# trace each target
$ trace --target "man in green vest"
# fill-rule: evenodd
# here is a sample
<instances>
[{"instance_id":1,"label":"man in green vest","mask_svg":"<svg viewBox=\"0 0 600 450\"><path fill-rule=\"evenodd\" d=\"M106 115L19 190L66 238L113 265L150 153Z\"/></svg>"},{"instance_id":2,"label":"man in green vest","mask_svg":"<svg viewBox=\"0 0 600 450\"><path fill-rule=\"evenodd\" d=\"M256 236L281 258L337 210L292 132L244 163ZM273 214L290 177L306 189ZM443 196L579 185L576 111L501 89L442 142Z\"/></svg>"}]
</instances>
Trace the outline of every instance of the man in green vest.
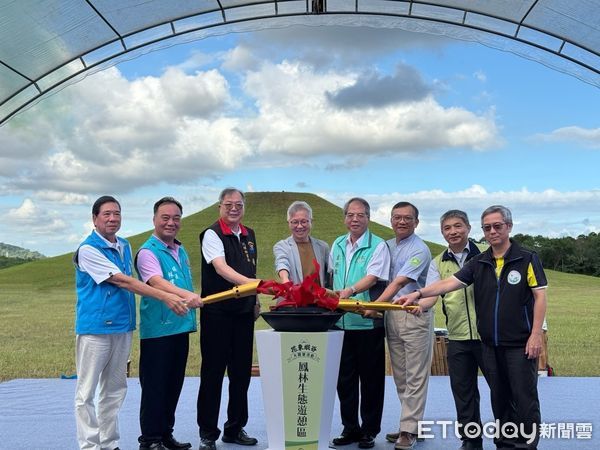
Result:
<instances>
[{"instance_id":1,"label":"man in green vest","mask_svg":"<svg viewBox=\"0 0 600 450\"><path fill-rule=\"evenodd\" d=\"M382 319L365 318L355 314L345 314L336 324L338 328L344 330L344 336L337 387L343 429L341 435L332 440L334 445L340 446L358 442L358 448L371 448L375 446L374 440L380 429L384 398L385 370L385 333ZM364 302L377 298L379 286L387 281L389 274L390 256L385 241L368 230L370 214L370 207L367 201L361 198L352 198L344 206L344 221L349 233L338 238L334 241L330 255L329 267L333 274L333 287L339 294L341 298L354 298ZM362 423L359 423L359 410Z\"/></svg>"},{"instance_id":2,"label":"man in green vest","mask_svg":"<svg viewBox=\"0 0 600 450\"><path fill-rule=\"evenodd\" d=\"M153 287L176 294L185 299L188 309L183 313L175 313L172 305L149 296L143 296L140 303L140 369L139 373L141 388L140 420L141 434L138 439L140 450L184 450L191 447L191 443L180 443L173 436L176 408L183 385L189 349L189 333L197 331L196 312L194 308L202 306L200 297L194 293L189 258L185 250L176 237L181 225L182 208L180 203L172 197L164 197L154 204L154 232L141 248L136 256L136 268L142 281Z\"/></svg>"},{"instance_id":3,"label":"man in green vest","mask_svg":"<svg viewBox=\"0 0 600 450\"><path fill-rule=\"evenodd\" d=\"M478 388L478 370L483 367L481 343L477 330L473 288L472 284L438 297L429 297L420 301L418 314L433 307L440 297L442 301L442 310L446 318L448 337L447 360L451 386L457 414L457 420L460 425L459 432L462 442L461 450L482 450L480 406L480 396ZM427 285L451 277L455 273L474 256L480 253L480 249L469 237L471 227L467 214L459 210L449 210L441 216L440 221L442 235L448 244L448 248L433 259L430 265L427 278ZM476 425L480 427L470 429Z\"/></svg>"}]
</instances>

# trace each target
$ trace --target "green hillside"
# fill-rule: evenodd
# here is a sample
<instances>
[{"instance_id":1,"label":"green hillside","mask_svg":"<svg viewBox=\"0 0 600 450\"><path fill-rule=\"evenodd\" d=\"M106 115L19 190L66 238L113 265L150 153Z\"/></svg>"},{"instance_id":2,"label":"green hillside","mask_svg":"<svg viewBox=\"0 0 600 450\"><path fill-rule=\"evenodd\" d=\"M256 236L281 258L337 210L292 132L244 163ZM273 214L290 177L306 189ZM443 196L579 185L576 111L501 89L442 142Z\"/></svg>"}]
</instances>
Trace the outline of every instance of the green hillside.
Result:
<instances>
[{"instance_id":1,"label":"green hillside","mask_svg":"<svg viewBox=\"0 0 600 450\"><path fill-rule=\"evenodd\" d=\"M56 377L63 373L74 373L74 342L73 323L75 298L74 289L74 272L71 260L72 254L66 254L0 270L0 315L2 322L0 329L0 381L13 378ZM550 361L560 375L596 376L600 374L598 334L600 311L600 278L547 271L551 285L549 292ZM296 200L305 200L312 206L315 217L313 235L330 243L345 230L341 209L317 196L304 193L248 193L246 198L247 210L244 222L256 230L259 255L258 277L266 279L274 278L272 247L276 241L289 235L285 215L290 203ZM199 254L198 233L217 219L217 204L184 218L179 237L188 250L193 265L196 285L199 281ZM198 338L193 336L187 374L196 376L199 366ZM371 223L371 230L382 237L389 238L393 236L391 228ZM149 231L129 238L134 252L149 235ZM132 374L137 374L137 340L135 340L132 356ZM437 254L443 249L440 245L429 243L432 253ZM443 314L437 314L436 323L443 327ZM122 220L127 223L126 204ZM266 327L260 319L257 327ZM267 297L263 303L269 304Z\"/></svg>"}]
</instances>

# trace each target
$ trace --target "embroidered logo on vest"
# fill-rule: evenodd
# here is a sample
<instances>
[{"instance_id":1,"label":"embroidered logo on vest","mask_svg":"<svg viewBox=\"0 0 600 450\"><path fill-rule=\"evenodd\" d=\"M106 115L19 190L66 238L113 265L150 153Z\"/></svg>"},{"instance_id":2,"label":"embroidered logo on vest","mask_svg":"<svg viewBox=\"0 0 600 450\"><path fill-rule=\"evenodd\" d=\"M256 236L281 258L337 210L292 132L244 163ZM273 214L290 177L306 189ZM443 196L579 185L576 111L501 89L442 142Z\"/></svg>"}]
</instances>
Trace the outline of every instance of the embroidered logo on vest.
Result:
<instances>
[{"instance_id":1,"label":"embroidered logo on vest","mask_svg":"<svg viewBox=\"0 0 600 450\"><path fill-rule=\"evenodd\" d=\"M509 284L514 285L518 284L521 280L521 275L518 271L514 270L513 270L507 275L507 280Z\"/></svg>"}]
</instances>

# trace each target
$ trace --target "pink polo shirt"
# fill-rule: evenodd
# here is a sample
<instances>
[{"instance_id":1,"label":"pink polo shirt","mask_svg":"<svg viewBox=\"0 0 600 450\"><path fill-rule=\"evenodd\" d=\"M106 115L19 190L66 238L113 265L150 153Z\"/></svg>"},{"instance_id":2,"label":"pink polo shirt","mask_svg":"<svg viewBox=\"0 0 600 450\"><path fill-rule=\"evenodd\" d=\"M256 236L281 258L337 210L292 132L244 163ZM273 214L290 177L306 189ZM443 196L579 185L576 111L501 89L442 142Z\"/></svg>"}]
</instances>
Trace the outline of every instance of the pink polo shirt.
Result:
<instances>
[{"instance_id":1,"label":"pink polo shirt","mask_svg":"<svg viewBox=\"0 0 600 450\"><path fill-rule=\"evenodd\" d=\"M160 264L153 252L144 248L139 251L137 258L137 269L143 282L146 283L154 276L164 277ZM177 262L180 263L179 258L179 248L181 246L174 242L173 246L169 246L161 240L155 235L153 236L162 243L170 252Z\"/></svg>"}]
</instances>

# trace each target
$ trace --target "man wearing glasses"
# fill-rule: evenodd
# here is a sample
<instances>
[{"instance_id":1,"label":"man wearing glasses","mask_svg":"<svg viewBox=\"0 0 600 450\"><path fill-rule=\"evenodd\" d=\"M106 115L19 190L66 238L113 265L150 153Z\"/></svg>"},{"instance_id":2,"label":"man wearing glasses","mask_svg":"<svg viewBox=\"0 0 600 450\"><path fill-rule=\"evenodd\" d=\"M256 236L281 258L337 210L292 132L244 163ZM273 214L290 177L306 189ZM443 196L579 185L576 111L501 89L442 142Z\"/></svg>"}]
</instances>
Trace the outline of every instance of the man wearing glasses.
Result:
<instances>
[{"instance_id":1,"label":"man wearing glasses","mask_svg":"<svg viewBox=\"0 0 600 450\"><path fill-rule=\"evenodd\" d=\"M254 323L259 306L256 295L204 305L200 314L200 341L202 358L201 369L201 380L197 404L197 418L201 442L199 450L214 450L221 431L218 427L218 421L223 379L226 369L229 381L229 393L227 415L222 438L223 442L244 445L257 445L257 439L248 436L244 430L248 417L247 393L250 381L252 360ZM241 223L244 215L244 194L236 188L225 188L219 196L219 219L200 234L201 252L201 289L204 297L256 280L257 248L254 231Z\"/></svg>"},{"instance_id":2,"label":"man wearing glasses","mask_svg":"<svg viewBox=\"0 0 600 450\"><path fill-rule=\"evenodd\" d=\"M440 298L448 332L447 361L451 387L457 413L457 420L461 426L458 432L463 442L459 450L483 450L480 408L480 394L478 388L478 374L480 367L483 371L483 360L479 335L477 331L473 289L472 285L438 297L432 297L418 301L422 312L432 308ZM441 232L448 245L447 249L435 257L430 265L427 277L427 285L432 284L441 279L449 278L481 251L477 244L469 238L471 227L467 214L459 210L449 210L440 217Z\"/></svg>"},{"instance_id":3,"label":"man wearing glasses","mask_svg":"<svg viewBox=\"0 0 600 450\"><path fill-rule=\"evenodd\" d=\"M332 440L334 445L340 446L358 442L358 448L371 448L375 446L374 440L380 429L384 399L385 369L385 349L384 344L385 334L382 320L365 318L355 314L345 314L336 324L337 328L345 330L344 335L337 388L343 429L341 435ZM341 298L354 298L367 303L377 297L380 285L388 281L390 257L385 241L368 230L370 207L367 201L361 198L352 198L344 206L344 221L349 233L338 238L334 241L330 255L329 267L333 272L333 287L339 294ZM359 423L359 409L362 423Z\"/></svg>"},{"instance_id":4,"label":"man wearing glasses","mask_svg":"<svg viewBox=\"0 0 600 450\"><path fill-rule=\"evenodd\" d=\"M276 243L273 248L275 260L275 269L282 283L291 281L295 284L300 284L306 276L313 274L315 270L312 260L316 260L320 267L319 272L319 284L325 287L327 282L326 278L329 252L328 244L311 236L313 218L312 209L305 201L295 201L289 207L287 211L288 225L291 232L291 236Z\"/></svg>"},{"instance_id":5,"label":"man wearing glasses","mask_svg":"<svg viewBox=\"0 0 600 450\"><path fill-rule=\"evenodd\" d=\"M410 449L414 447L418 433L418 422L423 419L425 408L431 364L433 335L433 313L429 312L419 315L412 315L405 311L388 311L385 315L385 327L393 375L401 405L401 412L398 431L386 435L387 440L395 443L395 449ZM387 241L391 254L391 282L377 300L386 302L424 286L431 257L430 250L421 238L414 233L419 223L417 207L408 202L399 202L393 206L391 213L391 225L396 237Z\"/></svg>"},{"instance_id":6,"label":"man wearing glasses","mask_svg":"<svg viewBox=\"0 0 600 450\"><path fill-rule=\"evenodd\" d=\"M490 387L493 412L501 427L501 432L495 440L497 448L519 448L536 449L539 438L537 431L541 418L537 387L537 359L542 346L542 326L546 309L546 294L547 280L542 266L536 254L521 247L509 237L513 224L511 211L503 206L495 205L486 209L481 216L482 229L490 248L474 258L453 276L430 285L398 299L395 303L406 304L416 303L420 298L441 295L473 284L478 327L482 343L483 364ZM507 422L515 426L504 427Z\"/></svg>"}]
</instances>

